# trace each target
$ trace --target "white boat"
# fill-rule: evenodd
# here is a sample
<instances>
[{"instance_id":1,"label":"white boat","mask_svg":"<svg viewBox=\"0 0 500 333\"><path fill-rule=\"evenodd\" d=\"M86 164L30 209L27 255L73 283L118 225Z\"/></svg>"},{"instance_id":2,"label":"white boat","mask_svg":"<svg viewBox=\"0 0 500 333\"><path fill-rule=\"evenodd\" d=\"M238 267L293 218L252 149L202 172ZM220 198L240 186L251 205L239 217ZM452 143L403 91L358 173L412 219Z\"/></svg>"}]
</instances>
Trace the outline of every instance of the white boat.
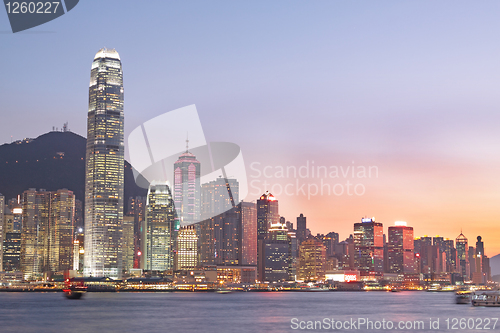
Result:
<instances>
[{"instance_id":1,"label":"white boat","mask_svg":"<svg viewBox=\"0 0 500 333\"><path fill-rule=\"evenodd\" d=\"M471 294L473 294L469 291L457 291L456 294L456 304L470 304L471 302Z\"/></svg>"},{"instance_id":2,"label":"white boat","mask_svg":"<svg viewBox=\"0 0 500 333\"><path fill-rule=\"evenodd\" d=\"M472 293L471 300L472 305L475 306L496 307L500 307L500 291L474 291L476 292Z\"/></svg>"}]
</instances>

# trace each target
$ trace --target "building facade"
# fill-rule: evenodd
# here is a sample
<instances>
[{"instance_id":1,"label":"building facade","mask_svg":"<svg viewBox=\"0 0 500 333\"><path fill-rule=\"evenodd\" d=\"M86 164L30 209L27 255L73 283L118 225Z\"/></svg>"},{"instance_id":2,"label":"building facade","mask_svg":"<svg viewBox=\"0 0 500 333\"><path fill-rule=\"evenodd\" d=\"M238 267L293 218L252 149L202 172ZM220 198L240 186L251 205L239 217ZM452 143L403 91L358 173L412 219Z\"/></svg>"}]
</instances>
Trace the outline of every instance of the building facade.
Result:
<instances>
[{"instance_id":1,"label":"building facade","mask_svg":"<svg viewBox=\"0 0 500 333\"><path fill-rule=\"evenodd\" d=\"M142 269L158 271L172 270L174 267L174 253L176 237L177 232L175 228L176 212L172 195L168 184L156 184L152 183L149 188L146 206L146 216L143 228L142 251Z\"/></svg>"},{"instance_id":2,"label":"building facade","mask_svg":"<svg viewBox=\"0 0 500 333\"><path fill-rule=\"evenodd\" d=\"M414 250L414 235L413 228L406 225L406 222L396 222L396 225L388 227L388 254L387 258L388 262L388 269L389 273L406 274L411 274L415 273Z\"/></svg>"},{"instance_id":3,"label":"building facade","mask_svg":"<svg viewBox=\"0 0 500 333\"><path fill-rule=\"evenodd\" d=\"M122 269L121 243L122 237L124 177L124 99L122 66L120 58L116 50L103 48L95 56L92 64L89 91L89 100L87 133L85 195L85 245L84 276L103 277L121 278Z\"/></svg>"},{"instance_id":4,"label":"building facade","mask_svg":"<svg viewBox=\"0 0 500 333\"><path fill-rule=\"evenodd\" d=\"M178 160L174 164L174 189L173 193L175 206L178 218L178 224L181 226L186 226L200 221L201 215L201 203L200 176L201 164L192 153L191 154L186 147L186 151L180 155Z\"/></svg>"},{"instance_id":5,"label":"building facade","mask_svg":"<svg viewBox=\"0 0 500 333\"><path fill-rule=\"evenodd\" d=\"M355 265L360 271L362 275L378 274L383 272L383 228L382 223L376 222L374 218L363 218L361 223L354 223L354 250L355 252L354 257Z\"/></svg>"},{"instance_id":6,"label":"building facade","mask_svg":"<svg viewBox=\"0 0 500 333\"><path fill-rule=\"evenodd\" d=\"M187 270L196 268L198 265L198 236L194 225L188 225L190 226L181 227L178 232L177 239L176 264L176 270Z\"/></svg>"},{"instance_id":7,"label":"building facade","mask_svg":"<svg viewBox=\"0 0 500 333\"><path fill-rule=\"evenodd\" d=\"M280 220L278 206L278 200L270 193L266 191L257 201L257 281L264 281L265 267L265 257L264 253L265 249L265 240L267 237L269 228L273 224L278 224Z\"/></svg>"},{"instance_id":8,"label":"building facade","mask_svg":"<svg viewBox=\"0 0 500 333\"><path fill-rule=\"evenodd\" d=\"M322 242L314 238L308 238L299 245L299 251L297 275L298 280L307 282L325 280L326 251L326 249Z\"/></svg>"},{"instance_id":9,"label":"building facade","mask_svg":"<svg viewBox=\"0 0 500 333\"><path fill-rule=\"evenodd\" d=\"M456 262L457 271L460 273L464 280L469 280L470 276L469 254L468 252L469 248L468 243L468 239L464 236L462 232L455 240L457 255L457 264Z\"/></svg>"}]
</instances>

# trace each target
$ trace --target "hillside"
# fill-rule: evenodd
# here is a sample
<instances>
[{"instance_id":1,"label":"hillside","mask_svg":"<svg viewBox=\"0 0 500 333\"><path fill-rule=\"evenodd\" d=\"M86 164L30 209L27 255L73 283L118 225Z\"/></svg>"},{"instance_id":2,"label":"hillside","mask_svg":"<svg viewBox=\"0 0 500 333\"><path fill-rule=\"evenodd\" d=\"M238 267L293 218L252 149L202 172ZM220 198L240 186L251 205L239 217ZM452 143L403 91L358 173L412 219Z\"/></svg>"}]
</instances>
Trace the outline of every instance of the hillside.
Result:
<instances>
[{"instance_id":1,"label":"hillside","mask_svg":"<svg viewBox=\"0 0 500 333\"><path fill-rule=\"evenodd\" d=\"M0 192L5 196L6 200L13 198L30 188L43 189L50 191L65 188L72 190L75 194L76 198L83 201L84 194L86 138L71 132L50 132L30 141L17 142L0 146ZM125 161L125 187L124 202L126 206L129 196L145 196L147 191L137 186L134 180L130 164Z\"/></svg>"}]
</instances>

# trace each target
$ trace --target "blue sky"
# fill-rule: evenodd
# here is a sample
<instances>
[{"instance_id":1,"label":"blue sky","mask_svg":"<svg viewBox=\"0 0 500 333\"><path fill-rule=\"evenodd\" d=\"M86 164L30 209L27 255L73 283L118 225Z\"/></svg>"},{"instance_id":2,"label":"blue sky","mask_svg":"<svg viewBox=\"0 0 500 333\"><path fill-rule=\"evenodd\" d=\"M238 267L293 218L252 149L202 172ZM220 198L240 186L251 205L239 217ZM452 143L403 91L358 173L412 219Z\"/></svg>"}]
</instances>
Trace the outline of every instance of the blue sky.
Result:
<instances>
[{"instance_id":1,"label":"blue sky","mask_svg":"<svg viewBox=\"0 0 500 333\"><path fill-rule=\"evenodd\" d=\"M470 239L496 230L492 221L499 214L497 168L500 158L499 110L500 48L500 3L496 1L246 1L81 1L72 11L58 19L25 32L11 34L6 13L0 11L0 143L42 134L68 121L71 130L85 136L90 66L94 55L101 47L116 48L121 57L124 71L126 135L142 123L165 112L195 103L208 140L236 142L242 147L247 164L257 161L265 165L302 165L308 160L327 165L378 165L381 177L366 183L366 194L362 197L319 198L313 202L300 197L279 197L282 215L293 221L300 212L308 216L313 232L340 231L345 238L362 215L374 215L388 225L397 220L408 220L418 233L432 232L455 238L462 225L465 234L473 220L484 227L470 227ZM488 253L488 244L499 239L484 237Z\"/></svg>"}]
</instances>

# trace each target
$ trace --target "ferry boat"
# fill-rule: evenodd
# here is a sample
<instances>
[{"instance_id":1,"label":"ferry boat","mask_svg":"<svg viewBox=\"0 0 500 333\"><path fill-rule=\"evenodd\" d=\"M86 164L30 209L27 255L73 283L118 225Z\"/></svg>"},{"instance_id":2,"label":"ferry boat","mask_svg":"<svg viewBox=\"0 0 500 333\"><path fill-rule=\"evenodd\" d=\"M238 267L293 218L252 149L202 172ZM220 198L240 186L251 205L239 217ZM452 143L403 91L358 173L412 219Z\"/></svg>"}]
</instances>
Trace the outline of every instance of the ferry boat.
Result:
<instances>
[{"instance_id":1,"label":"ferry boat","mask_svg":"<svg viewBox=\"0 0 500 333\"><path fill-rule=\"evenodd\" d=\"M71 299L79 299L86 293L87 289L82 279L78 279L72 278L74 279L67 279L65 283L66 287L62 290L66 298Z\"/></svg>"},{"instance_id":2,"label":"ferry boat","mask_svg":"<svg viewBox=\"0 0 500 333\"><path fill-rule=\"evenodd\" d=\"M469 291L457 291L455 301L456 299L456 304L470 304L471 302L471 294L473 294Z\"/></svg>"},{"instance_id":3,"label":"ferry boat","mask_svg":"<svg viewBox=\"0 0 500 333\"><path fill-rule=\"evenodd\" d=\"M471 294L471 302L473 306L497 307L500 307L500 291L477 291Z\"/></svg>"}]
</instances>

